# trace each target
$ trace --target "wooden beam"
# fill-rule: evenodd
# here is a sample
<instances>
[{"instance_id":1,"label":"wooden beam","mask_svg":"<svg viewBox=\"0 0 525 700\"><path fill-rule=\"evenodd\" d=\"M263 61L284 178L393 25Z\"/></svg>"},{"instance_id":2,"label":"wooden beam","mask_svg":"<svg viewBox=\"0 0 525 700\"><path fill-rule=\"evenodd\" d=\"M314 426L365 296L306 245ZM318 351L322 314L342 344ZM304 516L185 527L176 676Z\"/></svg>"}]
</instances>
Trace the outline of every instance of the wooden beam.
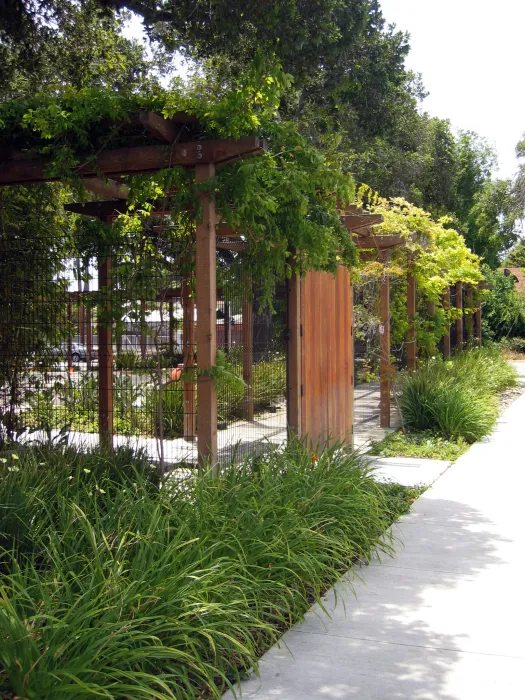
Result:
<instances>
[{"instance_id":1,"label":"wooden beam","mask_svg":"<svg viewBox=\"0 0 525 700\"><path fill-rule=\"evenodd\" d=\"M379 214L355 213L341 215L341 221L350 232L365 228L382 223L384 220L383 216Z\"/></svg>"},{"instance_id":2,"label":"wooden beam","mask_svg":"<svg viewBox=\"0 0 525 700\"><path fill-rule=\"evenodd\" d=\"M409 325L407 343L407 353L408 369L413 372L416 368L416 358L417 354L416 337L416 330L415 326L416 320L416 283L415 278L409 270L407 277L407 312Z\"/></svg>"},{"instance_id":3,"label":"wooden beam","mask_svg":"<svg viewBox=\"0 0 525 700\"><path fill-rule=\"evenodd\" d=\"M446 324L445 333L443 337L443 357L446 361L450 358L451 348L450 325ZM448 312L450 308L450 287L447 288L443 295L443 308L445 312Z\"/></svg>"},{"instance_id":4,"label":"wooden beam","mask_svg":"<svg viewBox=\"0 0 525 700\"><path fill-rule=\"evenodd\" d=\"M126 186L113 180L105 180L101 178L92 177L94 178L86 178L83 182L85 189L90 192L105 197L115 199L127 199L129 195L129 187Z\"/></svg>"},{"instance_id":5,"label":"wooden beam","mask_svg":"<svg viewBox=\"0 0 525 700\"><path fill-rule=\"evenodd\" d=\"M111 309L109 298L111 287L111 277L112 263L111 252L99 259L99 291L102 296L102 303L99 307L98 316L98 357L99 397L99 436L101 450L112 450L113 446L113 359L112 336L112 322L106 317Z\"/></svg>"},{"instance_id":6,"label":"wooden beam","mask_svg":"<svg viewBox=\"0 0 525 700\"><path fill-rule=\"evenodd\" d=\"M218 476L217 451L217 395L215 382L205 371L216 365L216 263L215 202L207 193L202 198L203 219L196 226L196 292L197 314L197 365L200 372L198 376L198 455L200 469L210 467L214 477ZM196 165L196 184L200 184L215 175L215 168L213 164Z\"/></svg>"},{"instance_id":7,"label":"wooden beam","mask_svg":"<svg viewBox=\"0 0 525 700\"><path fill-rule=\"evenodd\" d=\"M353 241L358 249L378 249L380 250L387 249L403 245L406 241L403 237L396 235L359 236L353 237Z\"/></svg>"},{"instance_id":8,"label":"wooden beam","mask_svg":"<svg viewBox=\"0 0 525 700\"><path fill-rule=\"evenodd\" d=\"M101 173L107 176L154 172L160 169L178 166L191 167L214 163L229 163L236 159L261 154L266 148L264 141L257 137L245 137L238 140L229 139L221 140L196 141L176 144L169 150L162 146L139 146L103 151L76 168L75 172L84 177L100 177ZM46 175L48 163L40 160L11 160L0 162L0 185L27 184L59 180L59 177Z\"/></svg>"},{"instance_id":9,"label":"wooden beam","mask_svg":"<svg viewBox=\"0 0 525 700\"><path fill-rule=\"evenodd\" d=\"M482 341L482 326L481 301L478 294L478 297L476 311L476 337L478 345L481 345Z\"/></svg>"},{"instance_id":10,"label":"wooden beam","mask_svg":"<svg viewBox=\"0 0 525 700\"><path fill-rule=\"evenodd\" d=\"M132 123L142 126L152 137L163 143L170 144L174 143L180 131L180 127L177 128L176 124L171 120L166 119L159 115L152 112L141 111L132 119Z\"/></svg>"},{"instance_id":11,"label":"wooden beam","mask_svg":"<svg viewBox=\"0 0 525 700\"><path fill-rule=\"evenodd\" d=\"M192 372L195 365L195 300L192 294L192 278L190 273L185 272L182 286L183 326L183 359L184 369ZM185 381L183 384L183 404L184 408L183 425L183 437L189 441L194 441L196 437L196 386L194 381Z\"/></svg>"},{"instance_id":12,"label":"wooden beam","mask_svg":"<svg viewBox=\"0 0 525 700\"><path fill-rule=\"evenodd\" d=\"M381 280L380 293L380 426L386 428L390 427L391 416L390 395L391 374L390 351L390 279L388 274L384 274Z\"/></svg>"},{"instance_id":13,"label":"wooden beam","mask_svg":"<svg viewBox=\"0 0 525 700\"><path fill-rule=\"evenodd\" d=\"M463 316L463 282L456 282L456 309L462 313L459 316L456 321L456 347L458 350L462 350L464 345L463 334L463 325L464 321Z\"/></svg>"},{"instance_id":14,"label":"wooden beam","mask_svg":"<svg viewBox=\"0 0 525 700\"><path fill-rule=\"evenodd\" d=\"M472 285L468 284L466 294L467 308L469 312L465 317L466 337L467 343L471 343L473 336L474 313L473 302L473 290Z\"/></svg>"},{"instance_id":15,"label":"wooden beam","mask_svg":"<svg viewBox=\"0 0 525 700\"><path fill-rule=\"evenodd\" d=\"M287 289L288 341L288 351L287 355L288 365L287 377L288 381L287 402L287 419L289 430L300 438L302 421L301 413L302 405L301 399L302 379L302 343L301 338L302 334L301 313L301 277L294 273L288 282Z\"/></svg>"}]
</instances>

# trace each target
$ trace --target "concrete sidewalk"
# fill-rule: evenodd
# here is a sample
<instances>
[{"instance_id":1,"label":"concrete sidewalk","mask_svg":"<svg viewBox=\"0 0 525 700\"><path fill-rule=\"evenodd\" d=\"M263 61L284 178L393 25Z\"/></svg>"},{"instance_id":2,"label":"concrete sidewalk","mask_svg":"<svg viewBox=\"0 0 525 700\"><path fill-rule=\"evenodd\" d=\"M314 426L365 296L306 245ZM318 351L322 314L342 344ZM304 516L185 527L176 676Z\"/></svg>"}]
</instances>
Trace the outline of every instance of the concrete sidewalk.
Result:
<instances>
[{"instance_id":1,"label":"concrete sidewalk","mask_svg":"<svg viewBox=\"0 0 525 700\"><path fill-rule=\"evenodd\" d=\"M358 599L342 584L326 593L324 603L332 618L315 605L304 621L285 634L280 646L273 647L264 657L260 665L261 678L254 677L242 685L243 697L259 700L317 700L349 698L359 700L523 700L525 696L525 516L523 504L525 496L525 394L504 412L493 435L464 454L416 503L411 513L395 525L396 555L357 570L353 581Z\"/></svg>"}]
</instances>

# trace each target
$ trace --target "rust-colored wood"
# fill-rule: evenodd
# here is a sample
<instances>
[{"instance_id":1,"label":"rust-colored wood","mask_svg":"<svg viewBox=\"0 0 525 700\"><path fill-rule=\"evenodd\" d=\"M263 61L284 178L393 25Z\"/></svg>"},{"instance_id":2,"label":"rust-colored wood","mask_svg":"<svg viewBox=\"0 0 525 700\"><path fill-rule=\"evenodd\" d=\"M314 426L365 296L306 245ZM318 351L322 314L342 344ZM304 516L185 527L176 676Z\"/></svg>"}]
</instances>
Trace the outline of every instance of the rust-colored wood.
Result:
<instances>
[{"instance_id":1,"label":"rust-colored wood","mask_svg":"<svg viewBox=\"0 0 525 700\"><path fill-rule=\"evenodd\" d=\"M111 309L109 297L111 286L111 278L112 262L111 253L99 261L99 290L102 296L102 303L98 311L98 366L99 388L99 435L101 449L112 450L113 446L113 359L112 336L112 324L108 316Z\"/></svg>"},{"instance_id":2,"label":"rust-colored wood","mask_svg":"<svg viewBox=\"0 0 525 700\"><path fill-rule=\"evenodd\" d=\"M467 308L469 313L465 316L465 320L466 336L467 343L471 342L473 338L474 311L473 304L473 290L471 285L469 284L466 291L466 298Z\"/></svg>"},{"instance_id":3,"label":"rust-colored wood","mask_svg":"<svg viewBox=\"0 0 525 700\"><path fill-rule=\"evenodd\" d=\"M147 346L146 323L146 304L145 300L140 300L140 341L141 357L145 359L147 352Z\"/></svg>"},{"instance_id":4,"label":"rust-colored wood","mask_svg":"<svg viewBox=\"0 0 525 700\"><path fill-rule=\"evenodd\" d=\"M168 331L169 335L169 352L172 357L175 355L175 327L174 308L174 304L173 300L170 300L168 305L169 321Z\"/></svg>"},{"instance_id":5,"label":"rust-colored wood","mask_svg":"<svg viewBox=\"0 0 525 700\"><path fill-rule=\"evenodd\" d=\"M404 243L403 237L396 235L360 235L354 236L353 241L357 248L366 250L375 249L383 250L399 246Z\"/></svg>"},{"instance_id":6,"label":"rust-colored wood","mask_svg":"<svg viewBox=\"0 0 525 700\"><path fill-rule=\"evenodd\" d=\"M458 350L462 350L464 345L463 336L463 325L464 321L463 316L463 282L456 282L456 309L462 313L459 316L456 321L456 347Z\"/></svg>"},{"instance_id":7,"label":"rust-colored wood","mask_svg":"<svg viewBox=\"0 0 525 700\"><path fill-rule=\"evenodd\" d=\"M72 304L70 300L67 306L68 328L67 356L68 369L72 370Z\"/></svg>"},{"instance_id":8,"label":"rust-colored wood","mask_svg":"<svg viewBox=\"0 0 525 700\"><path fill-rule=\"evenodd\" d=\"M443 337L443 356L446 361L450 358L451 348L450 325L446 325L445 329L445 333ZM443 295L443 308L447 313L450 308L450 289L448 286Z\"/></svg>"},{"instance_id":9,"label":"rust-colored wood","mask_svg":"<svg viewBox=\"0 0 525 700\"><path fill-rule=\"evenodd\" d=\"M204 371L216 365L216 262L215 201L207 194L202 196L202 221L196 223L196 293L197 315L197 365L201 372L198 377L198 424L197 428L199 464L201 468L210 466L215 477L218 473L217 454L217 398L215 382ZM196 165L195 175L197 185L216 175L214 164Z\"/></svg>"},{"instance_id":10,"label":"rust-colored wood","mask_svg":"<svg viewBox=\"0 0 525 700\"><path fill-rule=\"evenodd\" d=\"M407 363L409 371L414 371L416 367L417 348L416 343L416 331L415 327L416 319L416 284L415 277L409 272L407 276L407 310L409 327L407 341Z\"/></svg>"},{"instance_id":11,"label":"rust-colored wood","mask_svg":"<svg viewBox=\"0 0 525 700\"><path fill-rule=\"evenodd\" d=\"M85 189L88 191L101 196L113 199L121 199L125 200L129 195L129 187L113 180L105 180L101 178L92 177L94 178L86 178L83 182Z\"/></svg>"},{"instance_id":12,"label":"rust-colored wood","mask_svg":"<svg viewBox=\"0 0 525 700\"><path fill-rule=\"evenodd\" d=\"M150 172L169 167L181 166L201 168L201 164L212 164L229 163L238 158L261 154L265 149L264 141L257 137L245 137L238 140L231 139L188 142L175 144L169 150L162 146L139 146L103 151L78 168L77 173L84 177L105 175L111 176ZM60 177L49 177L47 173L47 162L40 160L9 159L0 163L0 185L26 184L56 180Z\"/></svg>"},{"instance_id":13,"label":"rust-colored wood","mask_svg":"<svg viewBox=\"0 0 525 700\"><path fill-rule=\"evenodd\" d=\"M302 424L301 419L301 406L302 378L301 369L302 365L301 354L302 345L301 340L301 277L294 273L289 281L287 286L288 296L287 310L288 316L288 366L287 377L288 385L287 408L287 417L289 430L299 437L301 437Z\"/></svg>"},{"instance_id":14,"label":"rust-colored wood","mask_svg":"<svg viewBox=\"0 0 525 700\"><path fill-rule=\"evenodd\" d=\"M300 299L302 323L301 369L301 383L303 388L301 406L301 436L309 439L313 445L335 442L352 443L353 392L352 288L349 274L346 268L339 268L336 276L322 272L309 272L302 281Z\"/></svg>"},{"instance_id":15,"label":"rust-colored wood","mask_svg":"<svg viewBox=\"0 0 525 700\"><path fill-rule=\"evenodd\" d=\"M391 416L390 393L391 378L390 347L390 280L389 275L385 273L381 279L380 296L380 426L386 428L390 427Z\"/></svg>"},{"instance_id":16,"label":"rust-colored wood","mask_svg":"<svg viewBox=\"0 0 525 700\"><path fill-rule=\"evenodd\" d=\"M195 365L195 301L192 295L191 278L191 273L185 273L182 285L183 327L183 360L184 368L191 374ZM185 439L191 441L195 440L196 436L196 407L195 403L196 387L194 381L184 381L183 386L184 421L183 434Z\"/></svg>"},{"instance_id":17,"label":"rust-colored wood","mask_svg":"<svg viewBox=\"0 0 525 700\"><path fill-rule=\"evenodd\" d=\"M243 357L243 379L245 383L243 410L243 416L246 421L253 421L254 415L253 376L253 306L251 300L245 300L242 305L242 335Z\"/></svg>"},{"instance_id":18,"label":"rust-colored wood","mask_svg":"<svg viewBox=\"0 0 525 700\"><path fill-rule=\"evenodd\" d=\"M164 143L171 144L175 141L180 130L172 120L168 120L157 114L145 111L141 111L134 117L133 122L143 127L154 138Z\"/></svg>"},{"instance_id":19,"label":"rust-colored wood","mask_svg":"<svg viewBox=\"0 0 525 700\"><path fill-rule=\"evenodd\" d=\"M378 214L356 213L342 215L341 220L348 231L355 231L382 223L384 219L382 215Z\"/></svg>"},{"instance_id":20,"label":"rust-colored wood","mask_svg":"<svg viewBox=\"0 0 525 700\"><path fill-rule=\"evenodd\" d=\"M427 312L429 316L433 319L434 319L435 315L435 302L428 302L427 305Z\"/></svg>"}]
</instances>

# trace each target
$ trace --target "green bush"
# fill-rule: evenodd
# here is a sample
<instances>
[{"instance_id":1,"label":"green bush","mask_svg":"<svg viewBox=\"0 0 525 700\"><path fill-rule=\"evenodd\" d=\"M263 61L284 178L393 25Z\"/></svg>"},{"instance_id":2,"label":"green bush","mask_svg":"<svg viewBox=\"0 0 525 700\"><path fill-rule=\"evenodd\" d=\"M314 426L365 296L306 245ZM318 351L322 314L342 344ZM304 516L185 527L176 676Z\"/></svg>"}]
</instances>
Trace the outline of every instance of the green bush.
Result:
<instances>
[{"instance_id":1,"label":"green bush","mask_svg":"<svg viewBox=\"0 0 525 700\"><path fill-rule=\"evenodd\" d=\"M490 432L494 425L498 414L497 393L516 384L517 378L516 372L503 358L501 353L494 345L465 351L456 355L449 361L434 359L422 364L416 372L407 373L401 378L400 393L400 404L405 426L411 431L428 431L448 439L462 438L469 443L474 442Z\"/></svg>"},{"instance_id":2,"label":"green bush","mask_svg":"<svg viewBox=\"0 0 525 700\"><path fill-rule=\"evenodd\" d=\"M13 694L31 700L81 700L97 696L119 700L220 697L278 636L305 613L306 609L357 559L369 559L372 547L390 548L382 533L395 517L408 509L413 495L401 487L384 487L374 482L361 457L335 450L324 452L314 464L310 452L293 444L286 449L238 466L225 468L216 482L204 475L186 481L168 480L159 490L155 470L121 450L114 458L77 454L71 450L20 450L19 454L3 453L0 459L0 694Z\"/></svg>"}]
</instances>

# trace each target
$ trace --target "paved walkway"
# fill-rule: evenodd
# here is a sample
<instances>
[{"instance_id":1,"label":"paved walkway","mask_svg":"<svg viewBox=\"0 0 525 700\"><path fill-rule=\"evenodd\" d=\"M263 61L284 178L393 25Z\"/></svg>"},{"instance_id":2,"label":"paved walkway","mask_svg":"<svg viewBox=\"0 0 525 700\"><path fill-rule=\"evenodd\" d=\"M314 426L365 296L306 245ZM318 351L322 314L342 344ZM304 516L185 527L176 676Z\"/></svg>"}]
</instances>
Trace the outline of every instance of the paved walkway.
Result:
<instances>
[{"instance_id":1,"label":"paved walkway","mask_svg":"<svg viewBox=\"0 0 525 700\"><path fill-rule=\"evenodd\" d=\"M260 663L261 679L255 677L243 684L243 697L258 700L325 700L329 699L378 700L523 700L525 696L525 515L523 505L525 494L525 394L505 411L494 434L461 457L416 503L411 513L394 527L394 533L403 543L396 544L397 555L356 571L363 581L354 580L358 600L343 584L328 592L323 603L332 616L330 620L317 605L308 613L304 622L285 634L280 647L274 646Z\"/></svg>"}]
</instances>

